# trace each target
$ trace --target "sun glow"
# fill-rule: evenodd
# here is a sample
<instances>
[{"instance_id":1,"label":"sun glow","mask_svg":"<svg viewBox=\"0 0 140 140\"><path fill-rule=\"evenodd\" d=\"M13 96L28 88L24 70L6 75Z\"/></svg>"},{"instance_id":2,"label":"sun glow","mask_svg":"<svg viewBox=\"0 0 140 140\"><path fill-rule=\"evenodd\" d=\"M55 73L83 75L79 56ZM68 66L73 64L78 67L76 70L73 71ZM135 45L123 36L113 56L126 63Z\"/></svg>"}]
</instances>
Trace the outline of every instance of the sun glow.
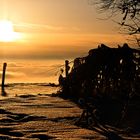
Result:
<instances>
[{"instance_id":1,"label":"sun glow","mask_svg":"<svg viewBox=\"0 0 140 140\"><path fill-rule=\"evenodd\" d=\"M14 30L12 22L7 20L1 20L0 23L0 41L3 42L12 42L17 40L20 39L20 34L16 32L14 32Z\"/></svg>"}]
</instances>

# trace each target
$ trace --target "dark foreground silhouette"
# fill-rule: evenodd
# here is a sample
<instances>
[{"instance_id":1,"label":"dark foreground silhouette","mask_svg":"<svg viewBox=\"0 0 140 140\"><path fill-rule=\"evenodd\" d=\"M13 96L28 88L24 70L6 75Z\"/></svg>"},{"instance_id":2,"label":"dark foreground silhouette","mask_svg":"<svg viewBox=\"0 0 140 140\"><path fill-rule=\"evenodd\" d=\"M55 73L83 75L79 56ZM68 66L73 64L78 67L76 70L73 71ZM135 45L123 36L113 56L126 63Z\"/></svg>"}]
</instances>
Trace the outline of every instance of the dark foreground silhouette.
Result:
<instances>
[{"instance_id":1,"label":"dark foreground silhouette","mask_svg":"<svg viewBox=\"0 0 140 140\"><path fill-rule=\"evenodd\" d=\"M75 58L73 66L71 72L68 73L66 77L62 77L62 74L59 79L61 88L60 92L60 96L64 98L70 99L78 104L83 111L79 120L77 124L84 123L88 126L96 125L100 124L105 125L110 125L118 127L132 127L135 132L140 132L140 85L140 50L130 48L126 43L122 47L114 48L110 48L103 44L97 48L90 50L88 56L80 58Z\"/></svg>"}]
</instances>

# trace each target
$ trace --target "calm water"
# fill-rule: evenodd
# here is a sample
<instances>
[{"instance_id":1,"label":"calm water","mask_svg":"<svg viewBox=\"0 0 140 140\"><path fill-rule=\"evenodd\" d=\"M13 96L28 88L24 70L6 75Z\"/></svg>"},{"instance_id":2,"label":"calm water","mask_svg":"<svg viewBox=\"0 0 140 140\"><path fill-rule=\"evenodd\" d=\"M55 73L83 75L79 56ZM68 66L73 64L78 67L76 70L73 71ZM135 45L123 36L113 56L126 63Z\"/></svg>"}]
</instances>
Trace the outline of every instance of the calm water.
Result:
<instances>
[{"instance_id":1,"label":"calm water","mask_svg":"<svg viewBox=\"0 0 140 140\"><path fill-rule=\"evenodd\" d=\"M15 83L11 84L8 84L5 88L6 94L7 92L7 97L14 97L18 95L18 96L21 95L28 95L26 94L32 95L45 94L49 94L56 93L59 89L59 87L56 87L48 86L48 84L44 83ZM1 99L1 95L0 97Z\"/></svg>"},{"instance_id":2,"label":"calm water","mask_svg":"<svg viewBox=\"0 0 140 140\"><path fill-rule=\"evenodd\" d=\"M8 96L9 97L17 95L26 94L45 94L56 93L56 91L60 88L56 87L47 86L47 83L54 83L58 84L58 78L60 73L60 69L63 68L64 68L64 60L21 60L7 60L2 59L1 61L0 59L0 81L2 76L3 63L6 62L7 62L6 76L5 83L7 86L6 85L5 90ZM1 81L0 83L1 85Z\"/></svg>"}]
</instances>

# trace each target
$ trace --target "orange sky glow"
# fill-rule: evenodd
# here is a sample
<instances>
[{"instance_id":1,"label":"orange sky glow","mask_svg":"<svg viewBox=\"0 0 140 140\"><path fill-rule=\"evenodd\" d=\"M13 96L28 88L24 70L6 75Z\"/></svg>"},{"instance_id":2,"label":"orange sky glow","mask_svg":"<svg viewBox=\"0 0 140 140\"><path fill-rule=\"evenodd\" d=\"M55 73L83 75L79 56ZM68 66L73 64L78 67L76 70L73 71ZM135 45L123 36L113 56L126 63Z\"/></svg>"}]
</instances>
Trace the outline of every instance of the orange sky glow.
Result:
<instances>
[{"instance_id":1,"label":"orange sky glow","mask_svg":"<svg viewBox=\"0 0 140 140\"><path fill-rule=\"evenodd\" d=\"M26 0L22 1L16 0L0 0L0 21L9 21L12 25L12 29L8 30L2 30L0 23L0 28L1 32L0 36L0 57L11 58L30 58L37 59L62 58L64 59L68 57L73 58L84 54L88 52L92 48L97 47L99 44L104 43L111 46L117 47L117 45L127 41L127 35L119 34L119 27L111 20L102 20L98 18L104 18L103 15L99 14L96 9L94 5L90 5L88 0ZM6 31L6 34L2 33Z\"/></svg>"}]
</instances>

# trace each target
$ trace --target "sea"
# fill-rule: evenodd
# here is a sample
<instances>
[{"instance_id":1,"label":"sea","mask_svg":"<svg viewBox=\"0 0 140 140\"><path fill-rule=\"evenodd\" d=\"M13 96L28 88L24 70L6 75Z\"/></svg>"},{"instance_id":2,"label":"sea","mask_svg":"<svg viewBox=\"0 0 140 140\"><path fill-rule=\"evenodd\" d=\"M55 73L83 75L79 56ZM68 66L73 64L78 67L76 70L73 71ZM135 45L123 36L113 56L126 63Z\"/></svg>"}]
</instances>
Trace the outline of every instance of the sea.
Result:
<instances>
[{"instance_id":1,"label":"sea","mask_svg":"<svg viewBox=\"0 0 140 140\"><path fill-rule=\"evenodd\" d=\"M29 60L30 59L25 60L21 59L17 60L11 59L1 59L0 62L0 77L2 82L3 64L6 63L7 63L6 71L5 76L5 92L6 92L8 97L16 96L20 95L31 94L49 94L56 93L59 89L59 87L53 85L58 85L58 78L61 72L61 68L62 69L64 70L65 62L66 61L62 59L54 60L56 59L46 60L41 60L37 59Z\"/></svg>"}]
</instances>

